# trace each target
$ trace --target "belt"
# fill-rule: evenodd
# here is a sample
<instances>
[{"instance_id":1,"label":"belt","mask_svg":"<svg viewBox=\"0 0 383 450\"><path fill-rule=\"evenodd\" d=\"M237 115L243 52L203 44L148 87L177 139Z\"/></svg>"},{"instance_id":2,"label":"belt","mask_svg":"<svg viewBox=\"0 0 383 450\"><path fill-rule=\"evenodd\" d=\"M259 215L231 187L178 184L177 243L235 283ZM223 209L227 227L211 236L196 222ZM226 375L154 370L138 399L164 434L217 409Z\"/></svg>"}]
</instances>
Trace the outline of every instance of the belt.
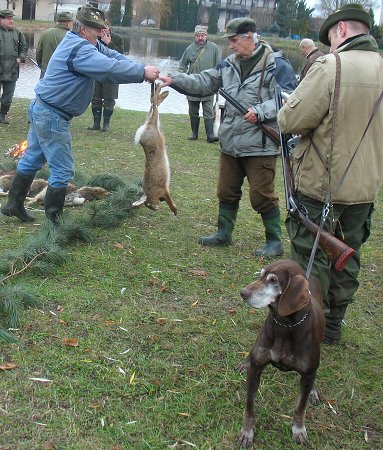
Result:
<instances>
[{"instance_id":1,"label":"belt","mask_svg":"<svg viewBox=\"0 0 383 450\"><path fill-rule=\"evenodd\" d=\"M56 107L55 107L44 101L38 96L36 96L36 102L38 103L45 108L51 111L56 113L65 119L65 120L70 121L73 117L73 115L67 113Z\"/></svg>"}]
</instances>

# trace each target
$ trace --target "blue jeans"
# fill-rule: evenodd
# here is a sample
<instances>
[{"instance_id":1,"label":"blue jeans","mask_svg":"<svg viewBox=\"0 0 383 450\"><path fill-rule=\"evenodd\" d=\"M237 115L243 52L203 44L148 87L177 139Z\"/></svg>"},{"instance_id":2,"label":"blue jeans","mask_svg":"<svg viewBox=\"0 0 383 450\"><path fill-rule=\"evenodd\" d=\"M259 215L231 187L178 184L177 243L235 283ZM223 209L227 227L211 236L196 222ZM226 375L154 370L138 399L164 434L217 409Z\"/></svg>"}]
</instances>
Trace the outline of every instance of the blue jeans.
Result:
<instances>
[{"instance_id":1,"label":"blue jeans","mask_svg":"<svg viewBox=\"0 0 383 450\"><path fill-rule=\"evenodd\" d=\"M28 145L26 151L18 164L17 170L26 175L33 175L47 163L50 170L50 175L47 181L51 187L58 188L66 187L68 183L74 176L74 164L71 145L72 136L69 130L70 123L57 113L47 109L40 104L35 99L31 102L28 112L28 118L30 122L30 129L27 138Z\"/></svg>"}]
</instances>

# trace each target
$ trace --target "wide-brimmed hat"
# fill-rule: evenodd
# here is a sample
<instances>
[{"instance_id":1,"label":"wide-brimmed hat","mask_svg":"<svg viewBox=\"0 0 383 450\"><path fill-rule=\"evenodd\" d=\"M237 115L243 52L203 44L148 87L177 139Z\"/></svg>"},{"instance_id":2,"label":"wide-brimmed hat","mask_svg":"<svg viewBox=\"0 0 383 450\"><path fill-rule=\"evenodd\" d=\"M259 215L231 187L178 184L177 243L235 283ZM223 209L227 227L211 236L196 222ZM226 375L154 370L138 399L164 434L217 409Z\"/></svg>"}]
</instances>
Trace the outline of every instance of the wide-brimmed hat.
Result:
<instances>
[{"instance_id":1,"label":"wide-brimmed hat","mask_svg":"<svg viewBox=\"0 0 383 450\"><path fill-rule=\"evenodd\" d=\"M328 38L328 33L331 27L332 27L339 22L342 21L352 20L364 23L371 30L371 17L368 12L366 12L360 4L356 3L349 3L351 4L346 4L341 7L328 17L322 25L319 32L319 40L324 44L330 46L330 42Z\"/></svg>"},{"instance_id":2,"label":"wide-brimmed hat","mask_svg":"<svg viewBox=\"0 0 383 450\"><path fill-rule=\"evenodd\" d=\"M0 18L14 17L15 15L12 10L8 9L3 9L5 10L0 10Z\"/></svg>"},{"instance_id":3,"label":"wide-brimmed hat","mask_svg":"<svg viewBox=\"0 0 383 450\"><path fill-rule=\"evenodd\" d=\"M65 11L61 11L63 12L58 12L56 16L56 21L61 22L73 21L73 15L71 12Z\"/></svg>"},{"instance_id":4,"label":"wide-brimmed hat","mask_svg":"<svg viewBox=\"0 0 383 450\"><path fill-rule=\"evenodd\" d=\"M108 28L107 22L105 21L104 12L96 8L89 5L84 5L77 10L76 19L85 25L91 27L101 29Z\"/></svg>"},{"instance_id":5,"label":"wide-brimmed hat","mask_svg":"<svg viewBox=\"0 0 383 450\"><path fill-rule=\"evenodd\" d=\"M256 25L253 19L247 18L236 18L229 21L226 26L225 33L222 37L228 38L236 35L243 34L250 32L256 33Z\"/></svg>"}]
</instances>

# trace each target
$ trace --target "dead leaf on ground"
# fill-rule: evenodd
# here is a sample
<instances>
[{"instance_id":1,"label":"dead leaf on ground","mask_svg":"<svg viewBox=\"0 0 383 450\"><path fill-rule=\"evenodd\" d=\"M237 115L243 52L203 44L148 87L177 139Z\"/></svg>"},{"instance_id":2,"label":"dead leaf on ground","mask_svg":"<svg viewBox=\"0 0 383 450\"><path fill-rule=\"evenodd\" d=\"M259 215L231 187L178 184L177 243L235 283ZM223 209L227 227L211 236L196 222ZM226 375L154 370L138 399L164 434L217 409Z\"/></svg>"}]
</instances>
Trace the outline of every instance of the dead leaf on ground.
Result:
<instances>
[{"instance_id":1,"label":"dead leaf on ground","mask_svg":"<svg viewBox=\"0 0 383 450\"><path fill-rule=\"evenodd\" d=\"M149 335L148 337L149 341L153 343L157 341L158 341L159 337L155 335Z\"/></svg>"},{"instance_id":2,"label":"dead leaf on ground","mask_svg":"<svg viewBox=\"0 0 383 450\"><path fill-rule=\"evenodd\" d=\"M12 370L18 367L15 363L11 362L7 362L1 365L0 366L0 370Z\"/></svg>"},{"instance_id":3,"label":"dead leaf on ground","mask_svg":"<svg viewBox=\"0 0 383 450\"><path fill-rule=\"evenodd\" d=\"M114 247L118 249L124 249L124 245L120 243L115 243Z\"/></svg>"},{"instance_id":4,"label":"dead leaf on ground","mask_svg":"<svg viewBox=\"0 0 383 450\"><path fill-rule=\"evenodd\" d=\"M64 307L62 305L58 305L56 309L58 313L60 313L64 311Z\"/></svg>"},{"instance_id":5,"label":"dead leaf on ground","mask_svg":"<svg viewBox=\"0 0 383 450\"><path fill-rule=\"evenodd\" d=\"M165 318L158 318L157 320L156 318L156 323L160 325L164 325L167 321L169 319Z\"/></svg>"},{"instance_id":6,"label":"dead leaf on ground","mask_svg":"<svg viewBox=\"0 0 383 450\"><path fill-rule=\"evenodd\" d=\"M79 345L78 339L76 338L64 338L63 342L64 344L64 345L72 347L78 347Z\"/></svg>"},{"instance_id":7,"label":"dead leaf on ground","mask_svg":"<svg viewBox=\"0 0 383 450\"><path fill-rule=\"evenodd\" d=\"M188 413L178 413L178 415L185 417L189 417L192 416Z\"/></svg>"},{"instance_id":8,"label":"dead leaf on ground","mask_svg":"<svg viewBox=\"0 0 383 450\"><path fill-rule=\"evenodd\" d=\"M204 271L205 270L194 269L190 269L188 272L190 276L201 277L208 277L208 272Z\"/></svg>"}]
</instances>

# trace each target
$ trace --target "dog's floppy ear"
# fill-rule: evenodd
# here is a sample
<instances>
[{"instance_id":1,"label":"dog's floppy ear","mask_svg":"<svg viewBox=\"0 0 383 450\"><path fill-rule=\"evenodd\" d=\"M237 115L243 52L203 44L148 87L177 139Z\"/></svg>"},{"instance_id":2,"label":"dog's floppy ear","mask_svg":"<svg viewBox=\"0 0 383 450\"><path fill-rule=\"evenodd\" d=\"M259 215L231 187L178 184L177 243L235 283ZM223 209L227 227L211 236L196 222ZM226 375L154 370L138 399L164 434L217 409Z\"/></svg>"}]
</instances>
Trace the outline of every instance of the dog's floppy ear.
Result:
<instances>
[{"instance_id":1,"label":"dog's floppy ear","mask_svg":"<svg viewBox=\"0 0 383 450\"><path fill-rule=\"evenodd\" d=\"M310 295L309 292L309 285L307 279L302 275L295 275L291 277L290 276L288 284L286 288L282 294L279 300L278 309L278 314L282 317L287 316L294 313L298 311L308 304Z\"/></svg>"}]
</instances>

